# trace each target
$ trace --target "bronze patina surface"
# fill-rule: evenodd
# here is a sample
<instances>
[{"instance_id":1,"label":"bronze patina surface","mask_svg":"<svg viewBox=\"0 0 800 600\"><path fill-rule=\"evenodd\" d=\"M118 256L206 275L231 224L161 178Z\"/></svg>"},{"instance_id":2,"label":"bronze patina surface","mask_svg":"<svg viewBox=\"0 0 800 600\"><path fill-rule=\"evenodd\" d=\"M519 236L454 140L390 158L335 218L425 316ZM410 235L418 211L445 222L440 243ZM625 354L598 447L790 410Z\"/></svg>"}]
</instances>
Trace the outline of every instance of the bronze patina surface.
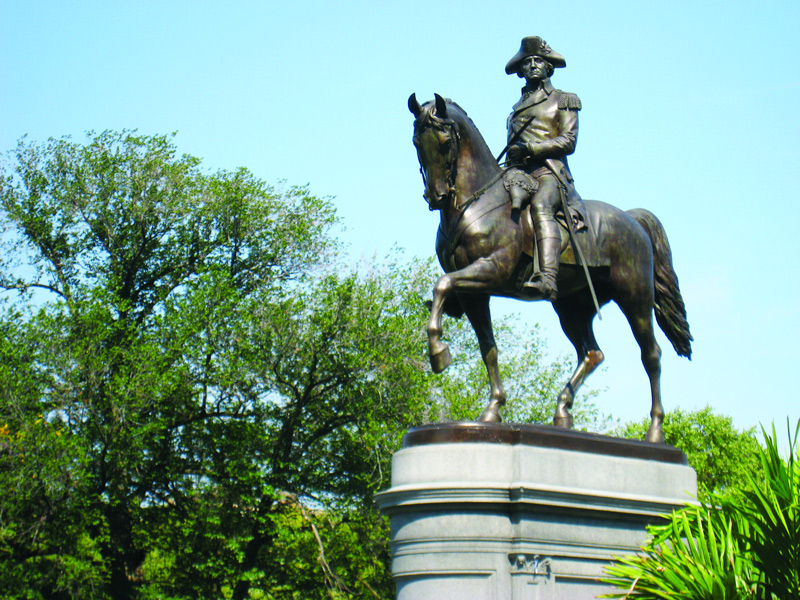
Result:
<instances>
[{"instance_id":1,"label":"bronze patina surface","mask_svg":"<svg viewBox=\"0 0 800 600\"><path fill-rule=\"evenodd\" d=\"M576 95L555 90L549 80L553 70L567 63L539 37L524 38L519 52L509 61L505 71L526 78L526 86L508 121L509 137L507 164L501 166L464 110L455 103L438 96L421 106L413 93L407 105L415 118L413 141L418 154L428 207L441 213L435 248L445 274L436 282L427 330L430 361L434 372L442 372L452 360L447 344L442 340L442 314L458 317L466 314L476 334L490 382L490 400L480 417L481 422L498 422L506 397L500 376L489 307L490 296L502 296L525 300L551 300L563 330L577 351L578 365L557 399L554 425L572 428L571 408L576 391L604 359L594 336L592 324L599 307L613 300L625 315L641 351L641 358L650 383L651 423L645 439L650 442L663 442L663 409L660 390L661 350L654 336L653 315L678 354L690 358L692 339L666 233L656 215L642 208L624 211L599 201L583 201L576 193L566 156L574 151L577 135L577 114L582 105Z\"/></svg>"},{"instance_id":2,"label":"bronze patina surface","mask_svg":"<svg viewBox=\"0 0 800 600\"><path fill-rule=\"evenodd\" d=\"M618 438L547 425L466 422L456 422L425 425L410 429L403 439L403 448L432 444L453 443L485 443L515 445L525 445L614 456L635 458L684 465L688 464L686 456L681 450L664 444Z\"/></svg>"}]
</instances>

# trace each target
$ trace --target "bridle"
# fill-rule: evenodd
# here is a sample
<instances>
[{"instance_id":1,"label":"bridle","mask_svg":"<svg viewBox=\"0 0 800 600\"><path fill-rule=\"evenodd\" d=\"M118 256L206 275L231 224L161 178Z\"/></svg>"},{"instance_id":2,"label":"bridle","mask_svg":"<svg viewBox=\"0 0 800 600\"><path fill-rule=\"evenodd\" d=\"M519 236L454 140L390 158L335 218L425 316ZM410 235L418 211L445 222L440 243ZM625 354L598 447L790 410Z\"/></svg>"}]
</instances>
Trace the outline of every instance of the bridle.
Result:
<instances>
[{"instance_id":1,"label":"bridle","mask_svg":"<svg viewBox=\"0 0 800 600\"><path fill-rule=\"evenodd\" d=\"M419 131L415 131L414 138L418 139L425 128L430 127L445 134L447 141L442 145L447 145L443 153L444 169L445 193L440 197L434 199L425 170L421 165L420 170L425 188L423 196L428 205L429 211L440 210L453 201L456 193L455 181L457 173L457 162L460 149L460 134L453 119L437 117L431 109L426 115L418 119Z\"/></svg>"},{"instance_id":2,"label":"bridle","mask_svg":"<svg viewBox=\"0 0 800 600\"><path fill-rule=\"evenodd\" d=\"M414 138L418 140L424 125L447 133L448 147L446 151L444 173L447 192L438 199L432 198L425 170L420 166L420 171L425 187L423 196L427 203L430 211L439 210L451 202L456 209L462 212L470 205L478 199L492 186L504 176L507 171L516 165L507 165L499 170L493 177L469 198L459 206L455 205L457 166L457 161L460 150L460 133L453 119L440 117L435 113L441 110L446 112L446 103L437 96L437 101L435 107L430 109L425 115L420 115L415 126ZM506 146L496 159L498 163L512 145L518 140L522 133L530 124L533 119L531 118L523 126L508 142Z\"/></svg>"}]
</instances>

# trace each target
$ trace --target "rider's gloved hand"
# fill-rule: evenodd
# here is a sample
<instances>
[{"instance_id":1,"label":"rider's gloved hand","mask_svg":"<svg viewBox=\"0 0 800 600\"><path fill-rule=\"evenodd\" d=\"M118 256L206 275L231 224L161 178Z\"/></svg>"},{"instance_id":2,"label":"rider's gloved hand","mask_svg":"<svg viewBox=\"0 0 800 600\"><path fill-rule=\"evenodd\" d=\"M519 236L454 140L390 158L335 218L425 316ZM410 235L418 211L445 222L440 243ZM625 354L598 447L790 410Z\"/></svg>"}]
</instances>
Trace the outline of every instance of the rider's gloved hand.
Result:
<instances>
[{"instance_id":1,"label":"rider's gloved hand","mask_svg":"<svg viewBox=\"0 0 800 600\"><path fill-rule=\"evenodd\" d=\"M527 149L525 145L520 143L516 143L509 148L507 154L509 162L513 164L522 163L526 158L528 153Z\"/></svg>"}]
</instances>

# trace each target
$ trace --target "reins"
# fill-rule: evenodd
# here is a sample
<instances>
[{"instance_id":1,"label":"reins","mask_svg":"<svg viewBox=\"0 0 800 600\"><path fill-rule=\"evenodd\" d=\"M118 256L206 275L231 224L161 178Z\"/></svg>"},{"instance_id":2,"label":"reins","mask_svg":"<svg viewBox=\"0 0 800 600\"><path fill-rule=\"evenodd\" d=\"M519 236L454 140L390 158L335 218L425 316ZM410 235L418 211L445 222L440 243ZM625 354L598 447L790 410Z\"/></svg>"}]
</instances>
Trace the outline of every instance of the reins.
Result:
<instances>
[{"instance_id":1,"label":"reins","mask_svg":"<svg viewBox=\"0 0 800 600\"><path fill-rule=\"evenodd\" d=\"M463 234L470 225L488 213L508 203L510 199L506 198L490 204L482 211L474 215L467 223L463 222L466 212L470 206L478 200L508 172L514 165L502 167L480 188L475 192L463 203L454 207L459 213L451 229L455 231L448 244L448 255L452 258L455 248ZM497 165L513 144L517 142L522 134L535 118L531 117L524 124L509 140L507 144L496 159ZM450 120L450 126L454 133L453 137L460 147L460 133L454 121ZM455 179L455 165L447 169L448 182ZM435 206L428 200L429 210L440 210L443 206ZM445 238L449 237L440 224L439 230ZM458 151L454 160L457 162ZM423 174L423 179L425 179L424 171L420 169Z\"/></svg>"},{"instance_id":2,"label":"reins","mask_svg":"<svg viewBox=\"0 0 800 600\"><path fill-rule=\"evenodd\" d=\"M508 198L488 205L482 212L472 216L468 223L463 222L467 209L478 200L508 172L514 165L500 168L484 185L475 192L463 203L454 207L459 213L452 228L455 232L448 244L448 253L451 257L459 240L469 226L484 215L509 202ZM510 146L518 140L520 135L533 119L529 119L524 125L509 141L496 160L499 164L500 159L506 153ZM460 133L455 123L451 121L454 137L460 146ZM448 176L455 178L456 168L452 167L447 170ZM442 207L434 208L429 201L429 210L438 210ZM445 238L449 237L440 225L440 230ZM458 153L456 151L456 162Z\"/></svg>"},{"instance_id":3,"label":"reins","mask_svg":"<svg viewBox=\"0 0 800 600\"><path fill-rule=\"evenodd\" d=\"M501 170L491 178L489 182L472 195L469 199L457 208L462 212L481 196L493 185L503 177L514 165L501 167ZM499 164L502 158L513 144L517 142L520 137L535 118L531 116L524 124L511 138L496 159L496 162Z\"/></svg>"},{"instance_id":4,"label":"reins","mask_svg":"<svg viewBox=\"0 0 800 600\"><path fill-rule=\"evenodd\" d=\"M504 167L499 170L488 182L471 196L464 203L456 208L463 214L470 205L477 200L491 187L500 180L511 167Z\"/></svg>"},{"instance_id":5,"label":"reins","mask_svg":"<svg viewBox=\"0 0 800 600\"><path fill-rule=\"evenodd\" d=\"M464 217L468 205L465 203L464 209L460 211L459 215L453 227L455 231L452 238L448 241L448 256L452 259L455 248L463 235L472 224L487 214L511 201L507 198L501 198L485 207L484 210L472 215L469 221L464 222ZM440 224L439 229L446 238L449 237ZM478 198L476 198L470 200L470 204Z\"/></svg>"}]
</instances>

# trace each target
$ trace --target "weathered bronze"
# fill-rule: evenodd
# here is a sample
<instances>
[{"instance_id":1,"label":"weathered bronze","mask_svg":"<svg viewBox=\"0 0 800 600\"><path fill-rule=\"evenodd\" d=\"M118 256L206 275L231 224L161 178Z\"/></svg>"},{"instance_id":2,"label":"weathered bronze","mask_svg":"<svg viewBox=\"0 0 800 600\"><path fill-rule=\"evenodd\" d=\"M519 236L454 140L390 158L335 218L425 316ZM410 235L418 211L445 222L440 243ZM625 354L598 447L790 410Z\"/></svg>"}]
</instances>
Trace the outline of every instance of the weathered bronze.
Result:
<instances>
[{"instance_id":1,"label":"weathered bronze","mask_svg":"<svg viewBox=\"0 0 800 600\"><path fill-rule=\"evenodd\" d=\"M413 141L419 158L429 209L441 211L435 251L445 272L434 287L428 330L430 362L435 373L443 371L452 360L448 347L442 340L442 313L468 317L477 336L490 381L490 401L478 420L485 422L500 422L499 408L507 401L499 371L489 307L490 295L529 300L551 299L563 330L576 349L579 364L558 398L553 424L572 428L571 408L576 391L604 359L591 329L596 310L592 297L590 277L600 306L614 300L627 318L639 347L651 390L651 425L644 440L663 443L663 409L660 392L660 349L654 337L652 313L679 355L690 357L692 340L666 234L659 220L644 208L623 211L600 201L582 201L575 192L565 158L572 147L553 155L536 144L549 147L565 128L577 130L578 98L568 94L565 102L551 96L564 94L553 90L548 77L534 93L544 97L541 108L531 108L524 96L509 119L510 165L501 168L474 124L457 104L438 96L421 106L412 93L408 107L415 116ZM513 70L533 48L561 67L566 62L538 38L526 38L520 51L505 68ZM558 257L556 268L545 277L551 253ZM542 270L536 270L537 253L541 258ZM517 135L526 121L530 130Z\"/></svg>"},{"instance_id":2,"label":"weathered bronze","mask_svg":"<svg viewBox=\"0 0 800 600\"><path fill-rule=\"evenodd\" d=\"M430 424L412 428L403 437L403 448L432 444L453 443L485 443L534 446L624 457L631 457L683 465L688 464L686 455L680 450L671 446L613 437L604 435L561 428L548 425L459 422Z\"/></svg>"}]
</instances>

